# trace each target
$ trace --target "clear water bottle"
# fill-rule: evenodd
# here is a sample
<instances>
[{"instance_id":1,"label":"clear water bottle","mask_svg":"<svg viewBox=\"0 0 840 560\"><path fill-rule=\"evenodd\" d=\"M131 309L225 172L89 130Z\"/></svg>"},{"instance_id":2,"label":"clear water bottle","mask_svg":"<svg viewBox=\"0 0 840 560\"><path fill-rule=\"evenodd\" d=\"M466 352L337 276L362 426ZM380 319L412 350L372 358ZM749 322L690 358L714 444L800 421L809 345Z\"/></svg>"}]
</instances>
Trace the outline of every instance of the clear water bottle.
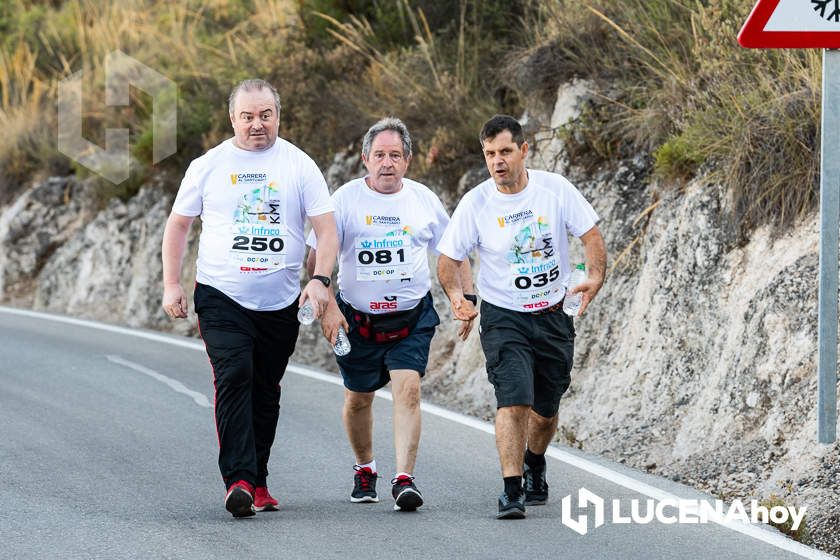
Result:
<instances>
[{"instance_id":1,"label":"clear water bottle","mask_svg":"<svg viewBox=\"0 0 840 560\"><path fill-rule=\"evenodd\" d=\"M583 295L581 292L570 294L568 290L583 283L586 279L585 265L582 263L577 265L571 274L567 289L566 295L563 304L563 311L570 316L577 316L581 306Z\"/></svg>"},{"instance_id":2,"label":"clear water bottle","mask_svg":"<svg viewBox=\"0 0 840 560\"><path fill-rule=\"evenodd\" d=\"M314 307L308 298L304 303L304 305L300 307L298 312L297 317L299 321L302 325L310 325L314 322L315 318L315 314Z\"/></svg>"},{"instance_id":3,"label":"clear water bottle","mask_svg":"<svg viewBox=\"0 0 840 560\"><path fill-rule=\"evenodd\" d=\"M347 335L343 327L339 327L338 332L336 338L336 342L333 348L334 352L337 356L344 356L348 354L351 349L351 345Z\"/></svg>"}]
</instances>

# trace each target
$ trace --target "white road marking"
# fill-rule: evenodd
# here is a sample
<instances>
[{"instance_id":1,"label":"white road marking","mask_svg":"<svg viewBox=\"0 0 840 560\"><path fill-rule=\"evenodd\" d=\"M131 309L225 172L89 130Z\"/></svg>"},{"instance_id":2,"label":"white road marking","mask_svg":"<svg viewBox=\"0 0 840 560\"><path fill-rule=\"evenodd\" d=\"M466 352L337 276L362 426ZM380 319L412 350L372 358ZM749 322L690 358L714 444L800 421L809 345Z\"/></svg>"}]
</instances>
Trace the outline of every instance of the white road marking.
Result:
<instances>
[{"instance_id":1,"label":"white road marking","mask_svg":"<svg viewBox=\"0 0 840 560\"><path fill-rule=\"evenodd\" d=\"M646 483L575 454L554 446L549 446L546 454L555 459L615 484L656 500L680 500L679 496ZM204 352L205 348L202 342L185 340L181 337L171 336L45 313L0 306L0 312L16 315L48 320L137 337ZM739 521L727 522L709 519L717 524L755 539L806 558L816 560L837 560L836 557L797 542L772 529ZM421 411L476 429L489 434L494 434L494 427L489 423L427 403L421 403ZM344 386L340 377L302 366L289 364L287 371L306 377L340 386ZM391 393L381 390L376 395L387 400L392 400Z\"/></svg>"},{"instance_id":2,"label":"white road marking","mask_svg":"<svg viewBox=\"0 0 840 560\"><path fill-rule=\"evenodd\" d=\"M122 358L118 356L110 355L105 357L113 363L121 365L151 377L156 380L168 386L175 391L188 396L198 405L207 408L211 408L211 404L205 395L189 389L181 382L141 365Z\"/></svg>"}]
</instances>

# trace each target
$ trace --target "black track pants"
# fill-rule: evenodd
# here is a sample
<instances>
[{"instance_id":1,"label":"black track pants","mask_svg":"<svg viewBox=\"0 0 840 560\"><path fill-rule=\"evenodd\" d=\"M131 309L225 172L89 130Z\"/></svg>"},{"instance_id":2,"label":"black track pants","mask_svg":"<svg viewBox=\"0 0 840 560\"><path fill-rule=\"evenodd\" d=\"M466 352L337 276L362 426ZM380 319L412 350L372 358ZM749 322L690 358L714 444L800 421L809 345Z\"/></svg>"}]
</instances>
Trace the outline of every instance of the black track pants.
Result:
<instances>
[{"instance_id":1,"label":"black track pants","mask_svg":"<svg viewBox=\"0 0 840 560\"><path fill-rule=\"evenodd\" d=\"M296 315L298 308L296 301L285 309L274 311L253 311L243 307L215 288L197 283L194 297L199 326L214 372L215 400L215 413L219 444L219 467L226 487L241 479L257 486L265 486L268 473L267 466L277 424L281 391L280 383L297 340L299 325Z\"/></svg>"}]
</instances>

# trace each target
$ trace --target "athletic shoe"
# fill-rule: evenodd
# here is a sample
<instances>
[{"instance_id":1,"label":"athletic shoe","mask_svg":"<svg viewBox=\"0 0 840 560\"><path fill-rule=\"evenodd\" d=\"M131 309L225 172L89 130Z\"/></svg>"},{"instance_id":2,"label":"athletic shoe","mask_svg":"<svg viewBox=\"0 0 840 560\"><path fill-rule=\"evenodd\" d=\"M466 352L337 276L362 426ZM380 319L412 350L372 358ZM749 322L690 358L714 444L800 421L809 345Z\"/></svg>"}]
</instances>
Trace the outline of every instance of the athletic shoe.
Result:
<instances>
[{"instance_id":1,"label":"athletic shoe","mask_svg":"<svg viewBox=\"0 0 840 560\"><path fill-rule=\"evenodd\" d=\"M525 494L521 493L517 496L513 498L509 497L504 491L498 499L498 510L497 519L521 519L525 517Z\"/></svg>"},{"instance_id":2,"label":"athletic shoe","mask_svg":"<svg viewBox=\"0 0 840 560\"><path fill-rule=\"evenodd\" d=\"M253 494L253 487L247 482L243 480L237 481L229 488L225 498L225 508L236 518L253 516L255 514Z\"/></svg>"},{"instance_id":3,"label":"athletic shoe","mask_svg":"<svg viewBox=\"0 0 840 560\"><path fill-rule=\"evenodd\" d=\"M423 504L422 495L413 483L414 477L403 474L392 480L392 494L395 500L394 510L409 511L414 511Z\"/></svg>"},{"instance_id":4,"label":"athletic shoe","mask_svg":"<svg viewBox=\"0 0 840 560\"><path fill-rule=\"evenodd\" d=\"M544 465L540 468L533 469L525 463L523 475L523 483L525 494L525 505L529 506L536 505L543 505L547 502L548 494L548 485L546 479L546 466Z\"/></svg>"},{"instance_id":5,"label":"athletic shoe","mask_svg":"<svg viewBox=\"0 0 840 560\"><path fill-rule=\"evenodd\" d=\"M354 469L356 473L354 477L354 488L351 494L350 501L354 503L374 503L379 502L376 490L376 483L378 475L368 467L361 467L358 465L354 465Z\"/></svg>"},{"instance_id":6,"label":"athletic shoe","mask_svg":"<svg viewBox=\"0 0 840 560\"><path fill-rule=\"evenodd\" d=\"M256 487L254 498L254 507L257 512L268 511L278 511L278 501L270 495L268 488L264 486L260 487Z\"/></svg>"}]
</instances>

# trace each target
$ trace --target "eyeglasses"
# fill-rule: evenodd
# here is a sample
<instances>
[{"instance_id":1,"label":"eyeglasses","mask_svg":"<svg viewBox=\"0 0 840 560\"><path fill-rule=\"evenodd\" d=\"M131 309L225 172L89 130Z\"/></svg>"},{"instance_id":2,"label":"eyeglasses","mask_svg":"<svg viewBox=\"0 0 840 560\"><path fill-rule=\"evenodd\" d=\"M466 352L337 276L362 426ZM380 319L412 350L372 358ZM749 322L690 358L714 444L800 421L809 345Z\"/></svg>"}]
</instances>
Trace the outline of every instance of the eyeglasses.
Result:
<instances>
[{"instance_id":1,"label":"eyeglasses","mask_svg":"<svg viewBox=\"0 0 840 560\"><path fill-rule=\"evenodd\" d=\"M381 152L376 152L371 155L371 159L377 163L382 162L387 158L389 158L395 163L400 163L404 158L403 154L396 152L389 153Z\"/></svg>"}]
</instances>

